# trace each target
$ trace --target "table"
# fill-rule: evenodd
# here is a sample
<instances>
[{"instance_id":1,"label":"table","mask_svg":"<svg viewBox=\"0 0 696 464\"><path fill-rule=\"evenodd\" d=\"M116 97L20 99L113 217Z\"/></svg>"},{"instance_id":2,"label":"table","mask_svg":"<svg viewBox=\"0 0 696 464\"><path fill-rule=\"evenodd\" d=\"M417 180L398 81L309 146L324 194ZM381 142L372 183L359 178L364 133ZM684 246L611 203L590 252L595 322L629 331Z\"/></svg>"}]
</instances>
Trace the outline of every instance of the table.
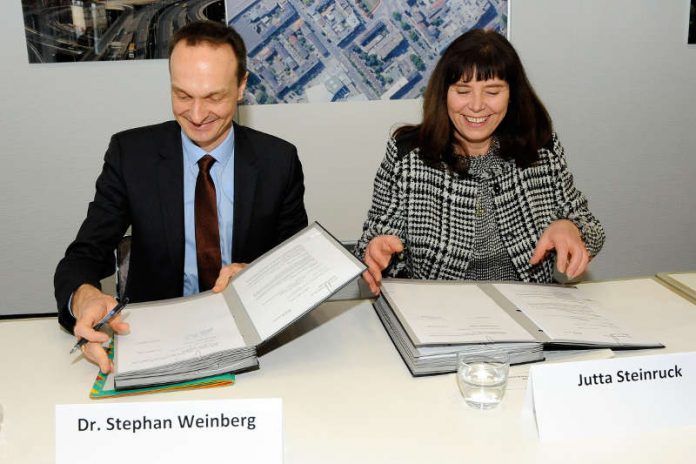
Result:
<instances>
[{"instance_id":1,"label":"table","mask_svg":"<svg viewBox=\"0 0 696 464\"><path fill-rule=\"evenodd\" d=\"M520 414L525 394L524 389L510 389L499 408L484 412L468 408L459 394L453 374L419 378L412 378L381 325L368 300L331 302L323 305L291 327L262 351L260 370L239 375L233 387L158 394L99 401L136 402L231 398L283 398L285 463L292 464L485 462L548 463L615 463L694 462L696 454L696 427L677 429L620 439L611 437L540 444L534 425ZM11 464L54 462L54 404L94 402L87 396L97 368L80 358L68 356L74 338L59 329L55 319L0 321L0 402L4 407L4 422L0 431L0 462ZM696 306L651 278L582 284L589 295L602 303L620 323L637 330L645 330L666 345L667 349L623 352L619 356L666 352L696 351ZM525 366L513 366L512 374L524 372Z\"/></svg>"}]
</instances>

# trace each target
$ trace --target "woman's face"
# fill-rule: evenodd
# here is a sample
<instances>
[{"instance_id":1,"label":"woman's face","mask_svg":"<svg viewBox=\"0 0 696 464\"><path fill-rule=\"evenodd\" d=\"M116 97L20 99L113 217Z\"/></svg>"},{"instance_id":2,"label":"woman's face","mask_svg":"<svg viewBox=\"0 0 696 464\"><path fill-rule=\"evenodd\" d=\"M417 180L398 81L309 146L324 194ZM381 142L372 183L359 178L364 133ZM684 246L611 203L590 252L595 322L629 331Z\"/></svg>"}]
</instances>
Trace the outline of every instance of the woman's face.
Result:
<instances>
[{"instance_id":1,"label":"woman's face","mask_svg":"<svg viewBox=\"0 0 696 464\"><path fill-rule=\"evenodd\" d=\"M492 135L506 115L509 101L509 87L506 81L495 78L482 81L473 79L467 82L459 81L449 87L447 97L447 106L448 114L455 131L455 138L464 152L470 155L476 155L485 154L489 148Z\"/></svg>"}]
</instances>

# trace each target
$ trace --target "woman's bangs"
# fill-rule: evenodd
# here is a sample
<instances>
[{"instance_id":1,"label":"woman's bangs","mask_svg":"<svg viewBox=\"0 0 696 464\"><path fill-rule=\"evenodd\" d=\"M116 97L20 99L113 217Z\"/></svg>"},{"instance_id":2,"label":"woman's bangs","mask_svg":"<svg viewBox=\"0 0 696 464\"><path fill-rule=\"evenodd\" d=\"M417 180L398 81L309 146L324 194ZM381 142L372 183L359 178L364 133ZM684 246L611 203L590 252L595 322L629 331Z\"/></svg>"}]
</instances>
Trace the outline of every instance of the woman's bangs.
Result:
<instances>
[{"instance_id":1,"label":"woman's bangs","mask_svg":"<svg viewBox=\"0 0 696 464\"><path fill-rule=\"evenodd\" d=\"M453 80L450 84L461 81L466 82L473 80L483 81L491 79L499 79L507 81L506 63L497 54L491 53L489 49L487 54L486 51L468 53L465 55L461 55L455 64L455 68L451 74Z\"/></svg>"}]
</instances>

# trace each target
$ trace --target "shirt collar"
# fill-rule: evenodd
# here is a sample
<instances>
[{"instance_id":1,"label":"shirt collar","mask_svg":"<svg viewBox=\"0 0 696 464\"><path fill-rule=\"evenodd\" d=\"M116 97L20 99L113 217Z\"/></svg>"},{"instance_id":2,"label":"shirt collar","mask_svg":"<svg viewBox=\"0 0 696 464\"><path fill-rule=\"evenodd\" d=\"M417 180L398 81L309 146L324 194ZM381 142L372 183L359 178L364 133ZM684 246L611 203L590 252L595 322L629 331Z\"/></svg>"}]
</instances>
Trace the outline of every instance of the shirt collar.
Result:
<instances>
[{"instance_id":1,"label":"shirt collar","mask_svg":"<svg viewBox=\"0 0 696 464\"><path fill-rule=\"evenodd\" d=\"M207 152L194 143L185 133L182 128L181 133L183 152L186 165L191 167L196 164L204 155L209 154L214 157L219 165L223 167L227 164L232 157L234 149L234 126L232 126L228 134L221 144L211 151Z\"/></svg>"}]
</instances>

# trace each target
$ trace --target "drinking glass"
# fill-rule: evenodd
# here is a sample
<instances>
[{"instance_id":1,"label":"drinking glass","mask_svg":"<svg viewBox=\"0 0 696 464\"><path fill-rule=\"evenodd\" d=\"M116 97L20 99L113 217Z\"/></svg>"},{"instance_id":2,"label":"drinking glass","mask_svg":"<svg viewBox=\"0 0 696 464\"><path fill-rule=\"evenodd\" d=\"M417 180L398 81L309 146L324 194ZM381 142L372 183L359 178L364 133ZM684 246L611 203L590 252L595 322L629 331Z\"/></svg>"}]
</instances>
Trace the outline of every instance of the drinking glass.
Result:
<instances>
[{"instance_id":1,"label":"drinking glass","mask_svg":"<svg viewBox=\"0 0 696 464\"><path fill-rule=\"evenodd\" d=\"M496 407L504 396L509 370L509 355L504 352L493 352L482 354L471 354L461 351L457 356L457 381L462 395L469 406L479 409L490 409Z\"/></svg>"}]
</instances>

